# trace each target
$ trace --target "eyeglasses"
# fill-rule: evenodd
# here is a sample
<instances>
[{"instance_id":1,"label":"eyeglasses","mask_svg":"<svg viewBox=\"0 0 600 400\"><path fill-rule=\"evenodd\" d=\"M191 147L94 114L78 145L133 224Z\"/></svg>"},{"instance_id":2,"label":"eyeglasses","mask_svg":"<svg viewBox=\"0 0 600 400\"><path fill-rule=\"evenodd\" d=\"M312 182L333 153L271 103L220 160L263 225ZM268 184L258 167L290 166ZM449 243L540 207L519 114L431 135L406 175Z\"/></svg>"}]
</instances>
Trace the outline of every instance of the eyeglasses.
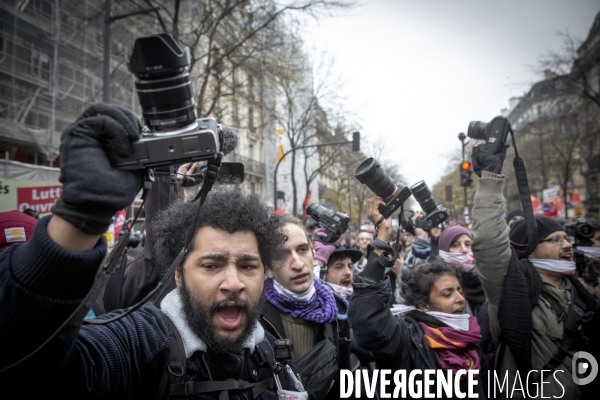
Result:
<instances>
[{"instance_id":1,"label":"eyeglasses","mask_svg":"<svg viewBox=\"0 0 600 400\"><path fill-rule=\"evenodd\" d=\"M554 245L562 245L565 241L571 244L572 244L572 239L568 236L556 236L548 239L542 240L541 239L540 243L544 242L548 242Z\"/></svg>"}]
</instances>

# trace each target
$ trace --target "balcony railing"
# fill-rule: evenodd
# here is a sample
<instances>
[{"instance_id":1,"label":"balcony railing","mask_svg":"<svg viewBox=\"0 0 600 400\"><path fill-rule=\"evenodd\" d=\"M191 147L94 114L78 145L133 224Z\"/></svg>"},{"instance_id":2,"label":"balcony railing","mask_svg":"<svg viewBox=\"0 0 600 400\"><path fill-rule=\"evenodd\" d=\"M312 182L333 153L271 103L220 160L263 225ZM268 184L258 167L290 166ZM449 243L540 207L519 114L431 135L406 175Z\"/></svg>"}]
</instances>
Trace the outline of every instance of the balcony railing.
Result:
<instances>
[{"instance_id":1,"label":"balcony railing","mask_svg":"<svg viewBox=\"0 0 600 400\"><path fill-rule=\"evenodd\" d=\"M263 163L235 153L232 153L226 156L226 160L240 162L244 164L244 168L245 172L254 174L259 175L266 178L266 165Z\"/></svg>"}]
</instances>

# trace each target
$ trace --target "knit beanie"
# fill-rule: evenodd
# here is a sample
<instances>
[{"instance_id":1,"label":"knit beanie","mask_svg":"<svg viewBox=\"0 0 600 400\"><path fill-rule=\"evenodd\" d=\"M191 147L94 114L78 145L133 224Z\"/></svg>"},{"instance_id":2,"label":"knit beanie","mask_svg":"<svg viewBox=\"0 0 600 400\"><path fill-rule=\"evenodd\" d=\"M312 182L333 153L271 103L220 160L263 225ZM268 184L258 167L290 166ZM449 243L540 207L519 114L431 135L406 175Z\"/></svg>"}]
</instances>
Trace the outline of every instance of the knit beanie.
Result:
<instances>
[{"instance_id":1,"label":"knit beanie","mask_svg":"<svg viewBox=\"0 0 600 400\"><path fill-rule=\"evenodd\" d=\"M470 231L466 228L459 225L457 225L445 229L442 233L439 238L438 245L439 250L444 250L442 251L448 252L451 244L454 240L454 239L463 234L467 236L472 239L472 235Z\"/></svg>"},{"instance_id":2,"label":"knit beanie","mask_svg":"<svg viewBox=\"0 0 600 400\"><path fill-rule=\"evenodd\" d=\"M0 212L0 245L20 243L27 242L32 236L37 219L17 210L5 212Z\"/></svg>"},{"instance_id":3,"label":"knit beanie","mask_svg":"<svg viewBox=\"0 0 600 400\"><path fill-rule=\"evenodd\" d=\"M511 211L506 215L505 220L507 222L511 219L516 216L519 216L524 217L524 212L520 209L515 209Z\"/></svg>"},{"instance_id":4,"label":"knit beanie","mask_svg":"<svg viewBox=\"0 0 600 400\"><path fill-rule=\"evenodd\" d=\"M557 231L565 231L564 227L557 221L551 218L544 216L536 216L535 219L537 227L537 236L532 246L528 246L528 239L526 222L525 218L518 220L511 225L509 236L510 241L516 251L518 258L524 258L528 257L541 241L550 234Z\"/></svg>"}]
</instances>

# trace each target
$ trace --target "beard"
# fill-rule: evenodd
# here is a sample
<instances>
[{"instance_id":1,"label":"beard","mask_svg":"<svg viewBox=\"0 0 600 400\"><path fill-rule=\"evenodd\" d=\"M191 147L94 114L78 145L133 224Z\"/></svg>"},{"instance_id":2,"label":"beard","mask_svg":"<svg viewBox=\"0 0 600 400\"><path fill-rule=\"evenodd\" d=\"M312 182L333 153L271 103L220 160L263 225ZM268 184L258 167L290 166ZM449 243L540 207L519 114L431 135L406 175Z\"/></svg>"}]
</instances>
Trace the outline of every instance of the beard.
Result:
<instances>
[{"instance_id":1,"label":"beard","mask_svg":"<svg viewBox=\"0 0 600 400\"><path fill-rule=\"evenodd\" d=\"M246 301L241 299L238 295L231 296L223 300L215 302L208 306L195 299L186 284L184 279L181 284L180 292L182 303L182 308L187 322L193 332L206 343L208 350L212 352L224 352L240 354L243 350L243 345L254 329L258 318L260 306L264 301L264 296L261 295L257 304L253 307ZM247 318L247 322L242 331L236 339L231 339L219 338L215 333L215 329L211 324L213 320L213 316L218 312L218 308L229 302L235 302L237 306L241 307L241 312L246 314Z\"/></svg>"}]
</instances>

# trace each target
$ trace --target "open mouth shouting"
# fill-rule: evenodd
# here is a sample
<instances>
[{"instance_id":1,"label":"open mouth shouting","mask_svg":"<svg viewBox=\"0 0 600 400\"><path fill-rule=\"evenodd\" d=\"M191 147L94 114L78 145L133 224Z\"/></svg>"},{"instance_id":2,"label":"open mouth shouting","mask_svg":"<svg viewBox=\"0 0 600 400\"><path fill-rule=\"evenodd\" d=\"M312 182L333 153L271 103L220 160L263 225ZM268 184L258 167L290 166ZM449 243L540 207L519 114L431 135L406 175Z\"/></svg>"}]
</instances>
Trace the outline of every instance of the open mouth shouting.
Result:
<instances>
[{"instance_id":1,"label":"open mouth shouting","mask_svg":"<svg viewBox=\"0 0 600 400\"><path fill-rule=\"evenodd\" d=\"M243 304L228 302L217 307L217 313L219 316L220 324L224 329L229 330L233 330L237 329L241 326L244 307Z\"/></svg>"}]
</instances>

